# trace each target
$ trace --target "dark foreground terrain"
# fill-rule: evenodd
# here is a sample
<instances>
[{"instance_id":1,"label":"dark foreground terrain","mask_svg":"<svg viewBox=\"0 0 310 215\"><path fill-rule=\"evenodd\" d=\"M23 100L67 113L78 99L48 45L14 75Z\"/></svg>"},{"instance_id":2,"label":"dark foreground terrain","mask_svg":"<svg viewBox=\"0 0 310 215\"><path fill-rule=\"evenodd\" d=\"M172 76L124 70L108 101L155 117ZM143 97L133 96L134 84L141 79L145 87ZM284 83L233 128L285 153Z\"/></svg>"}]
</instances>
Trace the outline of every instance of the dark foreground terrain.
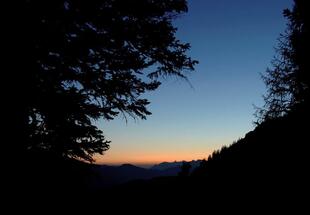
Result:
<instances>
[{"instance_id":1,"label":"dark foreground terrain","mask_svg":"<svg viewBox=\"0 0 310 215\"><path fill-rule=\"evenodd\" d=\"M210 157L188 176L175 176L157 177L152 179L136 180L107 188L97 186L100 181L93 165L73 160L69 160L42 153L25 154L19 162L12 162L9 169L4 176L8 180L3 183L3 188L6 192L6 200L17 205L24 204L29 208L48 207L56 208L64 205L72 209L76 209L80 207L92 210L99 210L112 207L113 210L123 210L129 205L131 210L140 209L143 205L156 210L163 207L169 207L176 210L204 208L208 210L229 210L250 208L254 211L270 208L276 211L284 211L290 209L297 211L307 209L309 205L309 129L309 116L305 107L301 109L286 116L278 119L265 122L258 126L244 137L231 145L213 153Z\"/></svg>"}]
</instances>

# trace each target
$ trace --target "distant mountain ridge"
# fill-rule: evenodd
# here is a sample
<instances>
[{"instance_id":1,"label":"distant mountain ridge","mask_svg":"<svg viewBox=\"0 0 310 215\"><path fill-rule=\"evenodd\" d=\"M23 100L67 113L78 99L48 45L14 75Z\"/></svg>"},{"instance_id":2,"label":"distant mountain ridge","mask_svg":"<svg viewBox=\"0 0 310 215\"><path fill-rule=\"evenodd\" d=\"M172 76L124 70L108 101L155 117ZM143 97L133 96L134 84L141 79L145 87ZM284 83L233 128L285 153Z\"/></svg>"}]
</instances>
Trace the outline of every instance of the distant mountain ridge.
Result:
<instances>
[{"instance_id":1,"label":"distant mountain ridge","mask_svg":"<svg viewBox=\"0 0 310 215\"><path fill-rule=\"evenodd\" d=\"M99 165L94 165L92 168L94 175L90 184L91 184L96 188L103 188L112 186L124 183L135 180L146 180L151 179L156 177L171 176L176 176L180 172L181 168L181 161L179 166L172 162L171 165L167 162L164 164L159 164L160 169L156 167L146 168L139 167L131 164L123 164L119 166Z\"/></svg>"},{"instance_id":2,"label":"distant mountain ridge","mask_svg":"<svg viewBox=\"0 0 310 215\"><path fill-rule=\"evenodd\" d=\"M187 161L177 161L173 162L163 162L155 165L149 168L144 168L140 167L130 164L123 164L119 166L99 165L93 165L92 169L94 173L94 177L91 178L91 183L94 188L104 188L136 180L146 180L158 177L171 176L177 176L181 169L182 164ZM191 171L200 165L201 160L192 160L192 161L187 162L191 164Z\"/></svg>"},{"instance_id":3,"label":"distant mountain ridge","mask_svg":"<svg viewBox=\"0 0 310 215\"><path fill-rule=\"evenodd\" d=\"M189 163L190 163L191 167L191 169L193 169L197 168L200 164L202 160L193 160L191 161L181 161L167 162L163 162L155 165L150 168L150 169L157 170L165 170L171 168L181 168L181 167L184 162Z\"/></svg>"}]
</instances>

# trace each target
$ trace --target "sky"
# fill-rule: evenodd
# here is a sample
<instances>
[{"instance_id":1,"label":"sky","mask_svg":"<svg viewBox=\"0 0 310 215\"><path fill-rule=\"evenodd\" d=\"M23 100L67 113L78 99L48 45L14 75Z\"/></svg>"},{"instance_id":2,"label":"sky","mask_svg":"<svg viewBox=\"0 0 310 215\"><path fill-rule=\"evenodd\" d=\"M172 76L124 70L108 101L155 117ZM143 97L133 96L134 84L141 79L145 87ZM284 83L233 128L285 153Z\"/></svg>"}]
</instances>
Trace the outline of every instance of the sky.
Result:
<instances>
[{"instance_id":1,"label":"sky","mask_svg":"<svg viewBox=\"0 0 310 215\"><path fill-rule=\"evenodd\" d=\"M153 114L144 120L125 119L121 116L112 121L97 121L98 127L103 130L107 139L112 141L109 149L103 156L99 155L95 157L97 163L102 164L117 165L125 163L129 163L140 166L147 166L166 161L170 162L184 160L188 161L207 158L209 154L225 145L230 145L254 128L254 105L261 106L263 102L262 96L266 91L265 86L260 76L270 64L275 53L274 48L280 33L285 30L286 22L282 15L283 9L292 7L292 0L188 0L189 11L173 22L178 29L177 38L192 45L188 55L199 61L194 72L188 75L191 85L184 80L171 77L164 80L160 88L153 92L146 93L143 97L148 99L152 103L147 107Z\"/></svg>"}]
</instances>

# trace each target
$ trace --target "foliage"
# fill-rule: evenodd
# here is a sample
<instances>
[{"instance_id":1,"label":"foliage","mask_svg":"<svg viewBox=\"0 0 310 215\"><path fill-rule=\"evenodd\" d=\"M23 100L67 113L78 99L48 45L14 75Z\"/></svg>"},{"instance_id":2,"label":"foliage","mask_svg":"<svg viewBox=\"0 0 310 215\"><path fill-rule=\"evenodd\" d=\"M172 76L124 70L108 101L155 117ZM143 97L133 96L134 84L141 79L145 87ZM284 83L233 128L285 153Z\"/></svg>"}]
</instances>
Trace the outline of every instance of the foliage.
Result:
<instances>
[{"instance_id":1,"label":"foliage","mask_svg":"<svg viewBox=\"0 0 310 215\"><path fill-rule=\"evenodd\" d=\"M288 20L289 21L287 27L286 32L280 36L276 50L277 54L272 62L272 68L267 69L266 74L263 75L263 79L268 89L267 93L264 97L265 103L264 107L257 110L258 121L261 122L264 120L285 115L297 105L303 103L308 102L309 98L310 83L309 72L309 57L308 53L309 47L309 21L307 11L309 11L309 7L305 0L295 0L295 4L292 10L286 9L283 13Z\"/></svg>"},{"instance_id":2,"label":"foliage","mask_svg":"<svg viewBox=\"0 0 310 215\"><path fill-rule=\"evenodd\" d=\"M102 153L109 148L109 142L105 138L102 131L97 128L94 122L99 119L111 120L120 114L143 119L151 113L147 110L148 100L140 97L144 92L155 90L160 84L160 77L174 75L179 77L186 78L185 71L192 71L197 61L193 60L184 53L190 48L189 44L180 42L175 36L176 29L172 24L172 20L181 14L187 11L187 5L185 0L154 1L150 0L94 0L90 1L78 0L26 0L22 2L22 8L17 28L20 30L18 34L19 53L18 57L19 64L15 69L18 75L13 78L18 93L11 96L20 98L13 119L16 125L16 131L19 135L18 143L22 149L37 149L51 151L64 156L93 161L92 156L96 153Z\"/></svg>"}]
</instances>

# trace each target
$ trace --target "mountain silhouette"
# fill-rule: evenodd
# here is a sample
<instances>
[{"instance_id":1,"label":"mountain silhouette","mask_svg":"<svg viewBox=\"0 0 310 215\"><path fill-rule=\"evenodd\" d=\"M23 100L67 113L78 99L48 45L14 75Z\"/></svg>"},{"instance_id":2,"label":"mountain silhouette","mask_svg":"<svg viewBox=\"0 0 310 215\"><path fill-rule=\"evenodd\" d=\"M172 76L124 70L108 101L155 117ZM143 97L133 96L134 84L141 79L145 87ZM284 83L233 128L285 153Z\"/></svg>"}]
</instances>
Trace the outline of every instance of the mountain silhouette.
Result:
<instances>
[{"instance_id":1,"label":"mountain silhouette","mask_svg":"<svg viewBox=\"0 0 310 215\"><path fill-rule=\"evenodd\" d=\"M271 207L275 209L292 205L302 205L305 199L309 185L307 173L309 168L309 159L307 143L309 139L308 130L309 115L307 107L292 113L284 117L264 122L256 127L253 131L249 132L241 139L231 145L213 153L207 160L200 161L200 166L193 171L188 177L180 177L175 175L181 170L178 162L166 162L147 169L128 164L117 166L97 165L74 161L65 161L44 155L31 155L31 162L23 163L26 171L18 174L28 175L30 179L21 181L20 176L16 177L16 188L28 188L22 193L39 193L35 196L50 196L54 193L62 193L67 194L57 199L65 198L66 203L68 192L73 201L78 201L80 195L93 196L87 202L83 199L85 205L101 204L105 202L108 206L117 203L136 204L136 202L150 204L155 201L160 201L161 206L171 206L172 199L180 205L203 206L207 203L208 206L232 204L240 209L244 204L248 207L265 209ZM37 189L44 186L44 190Z\"/></svg>"},{"instance_id":2,"label":"mountain silhouette","mask_svg":"<svg viewBox=\"0 0 310 215\"><path fill-rule=\"evenodd\" d=\"M172 168L181 168L181 167L185 161L175 161L173 162L163 162L155 165L151 167L151 169L160 170L166 170ZM189 163L191 165L192 169L193 169L197 168L200 164L202 160L193 160L186 163Z\"/></svg>"},{"instance_id":3,"label":"mountain silhouette","mask_svg":"<svg viewBox=\"0 0 310 215\"><path fill-rule=\"evenodd\" d=\"M123 164L119 166L99 165L94 165L91 167L92 171L96 177L94 177L88 182L94 189L101 188L105 188L117 185L131 181L136 180L146 180L151 179L156 177L171 176L176 176L180 170L180 166L175 166L173 167L167 166L167 168L158 169L150 168L149 169L140 167L130 164Z\"/></svg>"},{"instance_id":4,"label":"mountain silhouette","mask_svg":"<svg viewBox=\"0 0 310 215\"><path fill-rule=\"evenodd\" d=\"M242 138L232 144L214 152L207 160L200 161L200 165L187 177L171 176L154 177L147 180L133 180L114 187L106 192L108 197L104 200L110 203L119 202L133 204L137 202L150 206L153 202L160 201L160 207L167 207L182 211L181 207L215 209L218 213L222 207L233 211L237 208L238 212L248 208L260 210L283 211L294 208L295 212L309 204L304 197L309 189L309 179L308 175L309 163L308 147L309 137L307 124L309 120L308 105L286 116L261 123L254 130L249 132ZM154 166L150 170L169 167L180 168L178 162L165 162ZM137 171L136 167L129 165L123 165L120 169L128 167ZM177 202L180 208L173 208L172 201ZM105 192L98 191L98 195Z\"/></svg>"}]
</instances>

